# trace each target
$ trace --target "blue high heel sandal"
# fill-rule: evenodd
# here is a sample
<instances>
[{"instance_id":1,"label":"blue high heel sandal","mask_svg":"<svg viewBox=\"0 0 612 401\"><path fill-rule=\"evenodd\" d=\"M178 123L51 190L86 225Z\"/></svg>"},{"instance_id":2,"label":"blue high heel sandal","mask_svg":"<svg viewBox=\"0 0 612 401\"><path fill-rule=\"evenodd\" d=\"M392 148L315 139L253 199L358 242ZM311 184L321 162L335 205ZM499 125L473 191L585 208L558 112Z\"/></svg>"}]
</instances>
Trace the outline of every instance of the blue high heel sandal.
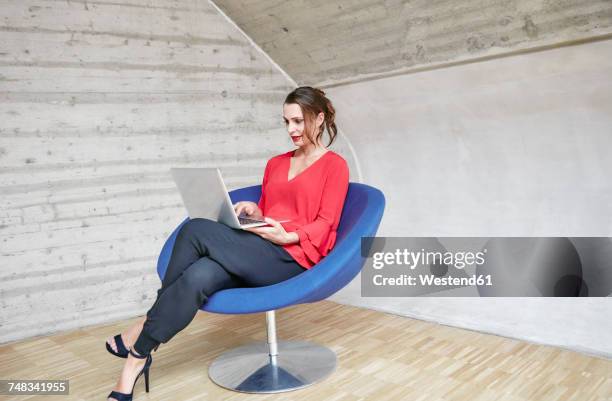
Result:
<instances>
[{"instance_id":1,"label":"blue high heel sandal","mask_svg":"<svg viewBox=\"0 0 612 401\"><path fill-rule=\"evenodd\" d=\"M152 363L152 358L151 354L142 356L135 353L130 348L129 353L136 358L141 359L147 359L143 368L139 373L134 382L133 387L131 393L127 394L115 391L111 391L107 398L113 398L118 401L132 401L133 396L134 388L140 377L140 376L144 374L145 380L145 387L147 394L149 391L149 370Z\"/></svg>"},{"instance_id":2,"label":"blue high heel sandal","mask_svg":"<svg viewBox=\"0 0 612 401\"><path fill-rule=\"evenodd\" d=\"M117 351L113 350L113 349L108 342L104 343L106 344L106 348L108 352L118 357L123 358L127 358L129 352L122 339L122 338L121 334L118 334L114 336L115 343L117 348ZM158 344L152 351L156 351L159 346Z\"/></svg>"},{"instance_id":3,"label":"blue high heel sandal","mask_svg":"<svg viewBox=\"0 0 612 401\"><path fill-rule=\"evenodd\" d=\"M108 352L118 357L123 358L127 358L128 354L128 350L124 343L122 339L121 334L118 334L114 336L115 343L117 348L117 351L113 350L109 343L107 341L106 344L106 348Z\"/></svg>"}]
</instances>

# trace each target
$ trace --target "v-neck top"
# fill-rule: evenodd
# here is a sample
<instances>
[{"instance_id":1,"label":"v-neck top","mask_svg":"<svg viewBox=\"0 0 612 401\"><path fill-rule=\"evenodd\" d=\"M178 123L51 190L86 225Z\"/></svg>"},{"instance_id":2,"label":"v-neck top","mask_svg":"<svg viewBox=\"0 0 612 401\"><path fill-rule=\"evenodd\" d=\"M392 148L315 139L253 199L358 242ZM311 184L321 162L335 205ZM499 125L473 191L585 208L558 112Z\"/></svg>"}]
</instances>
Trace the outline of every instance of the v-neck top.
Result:
<instances>
[{"instance_id":1,"label":"v-neck top","mask_svg":"<svg viewBox=\"0 0 612 401\"><path fill-rule=\"evenodd\" d=\"M348 189L349 171L347 163L339 154L329 150L289 181L290 161L295 151L291 151L275 156L268 161L264 173L261 196L258 205L265 216L278 220L288 219L289 221L281 224L287 232L296 232L300 242L282 246L303 268L310 269L331 251L335 243L338 224Z\"/></svg>"}]
</instances>

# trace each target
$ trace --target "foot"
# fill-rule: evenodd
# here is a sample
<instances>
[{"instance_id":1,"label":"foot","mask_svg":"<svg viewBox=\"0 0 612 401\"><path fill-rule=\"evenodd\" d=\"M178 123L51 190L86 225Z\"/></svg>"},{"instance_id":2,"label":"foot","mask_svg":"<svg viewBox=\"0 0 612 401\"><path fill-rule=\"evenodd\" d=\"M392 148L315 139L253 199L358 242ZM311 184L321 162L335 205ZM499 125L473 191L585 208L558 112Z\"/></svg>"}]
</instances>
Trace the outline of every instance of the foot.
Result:
<instances>
[{"instance_id":1,"label":"foot","mask_svg":"<svg viewBox=\"0 0 612 401\"><path fill-rule=\"evenodd\" d=\"M120 377L115 386L112 390L126 394L130 394L134 387L134 382L136 378L143 368L147 360L146 358L140 359L134 357L130 354L128 354L128 357L124 366ZM108 398L107 400L111 400L116 401L114 398ZM140 384L140 380L145 380L142 377L139 381Z\"/></svg>"},{"instance_id":2,"label":"foot","mask_svg":"<svg viewBox=\"0 0 612 401\"><path fill-rule=\"evenodd\" d=\"M120 334L125 345L128 349L131 348L136 341L142 330L144 324L146 320L146 316L145 316L135 324ZM106 341L115 352L118 352L116 343L113 336L111 336Z\"/></svg>"}]
</instances>

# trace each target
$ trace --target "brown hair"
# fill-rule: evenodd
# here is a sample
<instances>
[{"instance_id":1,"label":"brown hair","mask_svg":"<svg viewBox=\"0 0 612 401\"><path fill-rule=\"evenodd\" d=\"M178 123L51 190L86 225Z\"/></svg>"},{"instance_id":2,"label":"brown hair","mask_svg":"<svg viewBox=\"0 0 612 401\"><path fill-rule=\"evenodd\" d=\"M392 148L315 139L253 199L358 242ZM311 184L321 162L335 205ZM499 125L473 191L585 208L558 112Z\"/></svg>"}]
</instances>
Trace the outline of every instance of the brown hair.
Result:
<instances>
[{"instance_id":1,"label":"brown hair","mask_svg":"<svg viewBox=\"0 0 612 401\"><path fill-rule=\"evenodd\" d=\"M337 128L335 122L335 109L330 101L322 90L308 86L305 86L297 88L288 94L284 102L286 104L298 104L300 107L304 116L305 129L305 133L311 142L317 144L323 133L326 127L329 135L329 142L327 146L331 145L337 135ZM324 113L324 121L313 140L313 136L315 130L316 118L320 112Z\"/></svg>"}]
</instances>

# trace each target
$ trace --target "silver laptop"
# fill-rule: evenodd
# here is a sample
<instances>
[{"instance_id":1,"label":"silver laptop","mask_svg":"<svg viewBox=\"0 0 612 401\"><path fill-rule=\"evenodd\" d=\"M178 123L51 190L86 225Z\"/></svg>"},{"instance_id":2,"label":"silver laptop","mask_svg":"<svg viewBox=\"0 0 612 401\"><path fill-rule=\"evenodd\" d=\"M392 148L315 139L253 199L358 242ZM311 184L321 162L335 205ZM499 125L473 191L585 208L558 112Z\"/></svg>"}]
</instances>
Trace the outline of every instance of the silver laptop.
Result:
<instances>
[{"instance_id":1,"label":"silver laptop","mask_svg":"<svg viewBox=\"0 0 612 401\"><path fill-rule=\"evenodd\" d=\"M219 168L171 168L171 174L178 188L184 204L190 218L205 218L219 222L236 229L241 229L269 225L264 220L249 218L243 215L237 216L228 193L220 172ZM280 222L285 222L290 220L276 220Z\"/></svg>"}]
</instances>

